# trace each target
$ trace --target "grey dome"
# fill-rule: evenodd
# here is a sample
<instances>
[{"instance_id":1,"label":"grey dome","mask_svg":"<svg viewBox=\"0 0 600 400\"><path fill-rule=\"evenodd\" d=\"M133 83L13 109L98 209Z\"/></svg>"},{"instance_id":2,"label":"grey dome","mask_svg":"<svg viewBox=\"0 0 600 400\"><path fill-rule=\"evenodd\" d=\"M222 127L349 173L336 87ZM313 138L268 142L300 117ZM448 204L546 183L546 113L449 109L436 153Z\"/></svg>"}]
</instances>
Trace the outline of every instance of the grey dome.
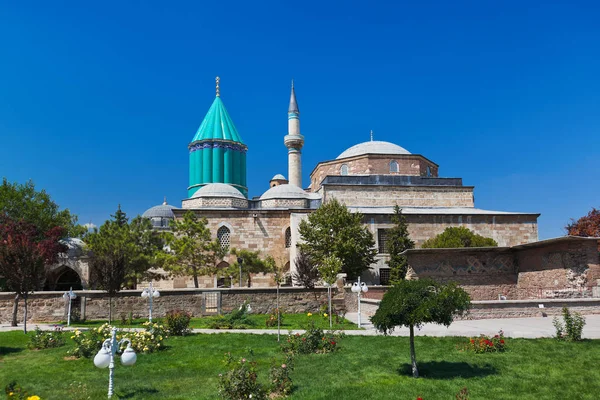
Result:
<instances>
[{"instance_id":1,"label":"grey dome","mask_svg":"<svg viewBox=\"0 0 600 400\"><path fill-rule=\"evenodd\" d=\"M309 197L309 194L302 189L295 185L289 184L285 184L281 185L275 186L265 192L260 198L261 200L276 199L305 199Z\"/></svg>"},{"instance_id":2,"label":"grey dome","mask_svg":"<svg viewBox=\"0 0 600 400\"><path fill-rule=\"evenodd\" d=\"M67 246L68 249L66 254L62 255L70 258L77 258L85 255L84 250L85 252L85 243L81 239L77 238L67 237L69 238L61 239L59 242Z\"/></svg>"},{"instance_id":3,"label":"grey dome","mask_svg":"<svg viewBox=\"0 0 600 400\"><path fill-rule=\"evenodd\" d=\"M286 180L286 178L281 174L277 174L270 180Z\"/></svg>"},{"instance_id":4,"label":"grey dome","mask_svg":"<svg viewBox=\"0 0 600 400\"><path fill-rule=\"evenodd\" d=\"M402 155L412 154L402 147L392 143L383 141L368 141L353 146L347 149L339 155L336 159L339 159L368 154L379 154Z\"/></svg>"},{"instance_id":5,"label":"grey dome","mask_svg":"<svg viewBox=\"0 0 600 400\"><path fill-rule=\"evenodd\" d=\"M220 183L211 183L204 186L198 190L193 194L192 198L213 197L230 197L242 199L245 199L244 195L238 190L232 186L228 184Z\"/></svg>"},{"instance_id":6,"label":"grey dome","mask_svg":"<svg viewBox=\"0 0 600 400\"><path fill-rule=\"evenodd\" d=\"M172 210L177 207L170 205L163 203L163 204L152 207L144 212L141 217L152 219L153 218L169 218L173 219L175 218L174 214Z\"/></svg>"}]
</instances>

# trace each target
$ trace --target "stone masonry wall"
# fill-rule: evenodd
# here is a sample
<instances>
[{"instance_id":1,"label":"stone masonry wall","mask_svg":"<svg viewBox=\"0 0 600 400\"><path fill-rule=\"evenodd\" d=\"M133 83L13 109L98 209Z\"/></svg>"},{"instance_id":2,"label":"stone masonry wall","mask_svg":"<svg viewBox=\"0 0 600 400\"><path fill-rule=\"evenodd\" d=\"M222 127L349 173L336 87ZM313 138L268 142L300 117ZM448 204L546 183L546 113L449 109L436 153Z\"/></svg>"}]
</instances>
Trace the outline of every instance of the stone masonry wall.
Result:
<instances>
[{"instance_id":1,"label":"stone masonry wall","mask_svg":"<svg viewBox=\"0 0 600 400\"><path fill-rule=\"evenodd\" d=\"M253 313L267 313L276 308L276 288L257 289L241 288L242 289L178 290L161 290L161 296L153 300L153 317L162 317L170 310L179 309L187 311L196 316L215 314L219 309L225 313L237 308L245 301L249 302ZM38 292L30 295L28 302L28 320L36 322L58 322L66 319L67 311L67 302L62 298L63 292ZM327 291L324 287L311 290L300 288L280 288L280 307L287 312L294 313L315 312L319 310L320 305L327 302ZM74 301L72 313L76 313L88 319L107 319L109 301L106 293L99 291L75 291L79 298ZM113 318L118 319L122 316L144 317L148 316L148 300L141 297L141 291L137 290L119 292L113 299ZM2 292L0 296L0 323L8 323L11 319L14 294ZM23 302L20 300L18 318L22 322L23 314Z\"/></svg>"}]
</instances>

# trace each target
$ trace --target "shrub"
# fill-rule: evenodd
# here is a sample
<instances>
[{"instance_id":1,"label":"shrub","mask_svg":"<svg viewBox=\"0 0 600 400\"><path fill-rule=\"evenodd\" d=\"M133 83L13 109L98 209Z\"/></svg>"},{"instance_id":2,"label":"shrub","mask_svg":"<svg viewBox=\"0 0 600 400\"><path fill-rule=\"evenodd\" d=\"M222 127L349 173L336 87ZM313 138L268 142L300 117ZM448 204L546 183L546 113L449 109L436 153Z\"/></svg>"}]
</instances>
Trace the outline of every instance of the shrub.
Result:
<instances>
[{"instance_id":1,"label":"shrub","mask_svg":"<svg viewBox=\"0 0 600 400\"><path fill-rule=\"evenodd\" d=\"M185 336L191 332L189 326L191 319L191 314L185 311L179 310L172 310L167 313L165 322L169 333L174 336Z\"/></svg>"},{"instance_id":2,"label":"shrub","mask_svg":"<svg viewBox=\"0 0 600 400\"><path fill-rule=\"evenodd\" d=\"M463 387L455 396L455 399L458 400L468 400L469 398L469 392L467 387Z\"/></svg>"},{"instance_id":3,"label":"shrub","mask_svg":"<svg viewBox=\"0 0 600 400\"><path fill-rule=\"evenodd\" d=\"M221 399L235 400L246 399L250 398L259 400L267 398L267 393L263 386L258 381L258 377L256 369L256 362L243 358L237 361L233 359L231 353L226 353L224 363L231 369L224 374L219 374L219 395Z\"/></svg>"},{"instance_id":4,"label":"shrub","mask_svg":"<svg viewBox=\"0 0 600 400\"><path fill-rule=\"evenodd\" d=\"M470 338L468 344L463 349L477 353L502 352L506 350L505 340L502 329L498 334L494 335L493 337L489 337L482 334L479 338Z\"/></svg>"},{"instance_id":5,"label":"shrub","mask_svg":"<svg viewBox=\"0 0 600 400\"><path fill-rule=\"evenodd\" d=\"M265 323L267 328L268 327L276 327L277 325L277 321L278 313L279 311L279 315L280 325L283 325L284 319L284 315L281 310L280 310L276 308L271 313L267 315Z\"/></svg>"},{"instance_id":6,"label":"shrub","mask_svg":"<svg viewBox=\"0 0 600 400\"><path fill-rule=\"evenodd\" d=\"M35 328L35 332L30 338L29 342L27 346L30 349L38 349L36 350L59 347L65 344L64 334L63 336L62 328L57 326L54 331L43 331L38 327Z\"/></svg>"},{"instance_id":7,"label":"shrub","mask_svg":"<svg viewBox=\"0 0 600 400\"><path fill-rule=\"evenodd\" d=\"M313 320L311 320L306 328L305 333L301 334L297 333L293 335L289 334L286 341L281 344L282 351L289 354L331 353L337 349L339 339L343 336L343 333L337 334L333 331L325 332L320 328L317 328Z\"/></svg>"},{"instance_id":8,"label":"shrub","mask_svg":"<svg viewBox=\"0 0 600 400\"><path fill-rule=\"evenodd\" d=\"M249 305L245 301L239 309L235 310L230 313L223 316L219 316L209 323L209 328L214 329L245 329L254 326L255 322L248 317L249 309Z\"/></svg>"},{"instance_id":9,"label":"shrub","mask_svg":"<svg viewBox=\"0 0 600 400\"><path fill-rule=\"evenodd\" d=\"M578 312L571 313L567 307L563 307L562 314L564 321L564 325L556 316L553 320L553 324L556 330L556 338L559 340L574 341L578 341L582 340L582 331L586 323L585 318Z\"/></svg>"},{"instance_id":10,"label":"shrub","mask_svg":"<svg viewBox=\"0 0 600 400\"><path fill-rule=\"evenodd\" d=\"M293 385L290 374L293 370L293 358L289 355L285 362L281 363L273 359L270 371L270 391L271 397L276 396L288 396L292 391Z\"/></svg>"},{"instance_id":11,"label":"shrub","mask_svg":"<svg viewBox=\"0 0 600 400\"><path fill-rule=\"evenodd\" d=\"M5 387L5 391L7 398L11 399L20 400L40 400L40 397L36 395L29 395L27 391L25 390L13 380Z\"/></svg>"},{"instance_id":12,"label":"shrub","mask_svg":"<svg viewBox=\"0 0 600 400\"><path fill-rule=\"evenodd\" d=\"M111 337L111 326L107 324L103 324L100 328L93 328L87 331L82 331L78 329L75 329L71 338L75 343L75 347L67 352L70 355L79 358L83 357L88 358L92 357L101 347L104 340Z\"/></svg>"}]
</instances>

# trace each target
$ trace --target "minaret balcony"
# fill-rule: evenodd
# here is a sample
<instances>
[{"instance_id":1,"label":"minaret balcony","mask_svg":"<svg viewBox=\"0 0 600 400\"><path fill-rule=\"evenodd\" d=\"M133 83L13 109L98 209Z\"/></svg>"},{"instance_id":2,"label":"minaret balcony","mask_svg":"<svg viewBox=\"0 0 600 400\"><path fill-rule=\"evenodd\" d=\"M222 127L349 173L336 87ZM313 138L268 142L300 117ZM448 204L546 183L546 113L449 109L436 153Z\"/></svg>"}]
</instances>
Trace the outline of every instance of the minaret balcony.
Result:
<instances>
[{"instance_id":1,"label":"minaret balcony","mask_svg":"<svg viewBox=\"0 0 600 400\"><path fill-rule=\"evenodd\" d=\"M284 138L284 142L285 146L289 149L298 149L298 150L302 148L304 144L304 136L300 134L296 135L286 135Z\"/></svg>"}]
</instances>

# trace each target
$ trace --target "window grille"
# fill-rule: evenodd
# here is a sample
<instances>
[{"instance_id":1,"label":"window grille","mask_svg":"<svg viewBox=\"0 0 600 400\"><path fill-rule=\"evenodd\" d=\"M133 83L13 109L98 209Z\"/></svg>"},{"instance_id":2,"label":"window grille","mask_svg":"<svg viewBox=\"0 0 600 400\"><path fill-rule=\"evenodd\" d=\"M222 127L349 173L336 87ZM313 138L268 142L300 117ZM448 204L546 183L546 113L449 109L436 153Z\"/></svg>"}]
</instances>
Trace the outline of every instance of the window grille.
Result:
<instances>
[{"instance_id":1,"label":"window grille","mask_svg":"<svg viewBox=\"0 0 600 400\"><path fill-rule=\"evenodd\" d=\"M382 254L388 254L389 252L388 237L388 230L386 229L378 229L378 253Z\"/></svg>"},{"instance_id":2,"label":"window grille","mask_svg":"<svg viewBox=\"0 0 600 400\"><path fill-rule=\"evenodd\" d=\"M390 171L391 173L395 173L399 172L399 165L397 161L394 160L390 162Z\"/></svg>"},{"instance_id":3,"label":"window grille","mask_svg":"<svg viewBox=\"0 0 600 400\"><path fill-rule=\"evenodd\" d=\"M380 284L383 285L389 285L390 277L390 268L380 268L379 272L380 274Z\"/></svg>"},{"instance_id":4,"label":"window grille","mask_svg":"<svg viewBox=\"0 0 600 400\"><path fill-rule=\"evenodd\" d=\"M348 166L347 164L343 164L340 169L340 174L343 175L348 175Z\"/></svg>"},{"instance_id":5,"label":"window grille","mask_svg":"<svg viewBox=\"0 0 600 400\"><path fill-rule=\"evenodd\" d=\"M292 228L288 227L285 232L285 246L286 248L290 248L291 246L291 229Z\"/></svg>"},{"instance_id":6,"label":"window grille","mask_svg":"<svg viewBox=\"0 0 600 400\"><path fill-rule=\"evenodd\" d=\"M230 231L226 226L222 226L218 229L217 233L217 237L221 246L221 248L225 250L229 249L230 245Z\"/></svg>"}]
</instances>

